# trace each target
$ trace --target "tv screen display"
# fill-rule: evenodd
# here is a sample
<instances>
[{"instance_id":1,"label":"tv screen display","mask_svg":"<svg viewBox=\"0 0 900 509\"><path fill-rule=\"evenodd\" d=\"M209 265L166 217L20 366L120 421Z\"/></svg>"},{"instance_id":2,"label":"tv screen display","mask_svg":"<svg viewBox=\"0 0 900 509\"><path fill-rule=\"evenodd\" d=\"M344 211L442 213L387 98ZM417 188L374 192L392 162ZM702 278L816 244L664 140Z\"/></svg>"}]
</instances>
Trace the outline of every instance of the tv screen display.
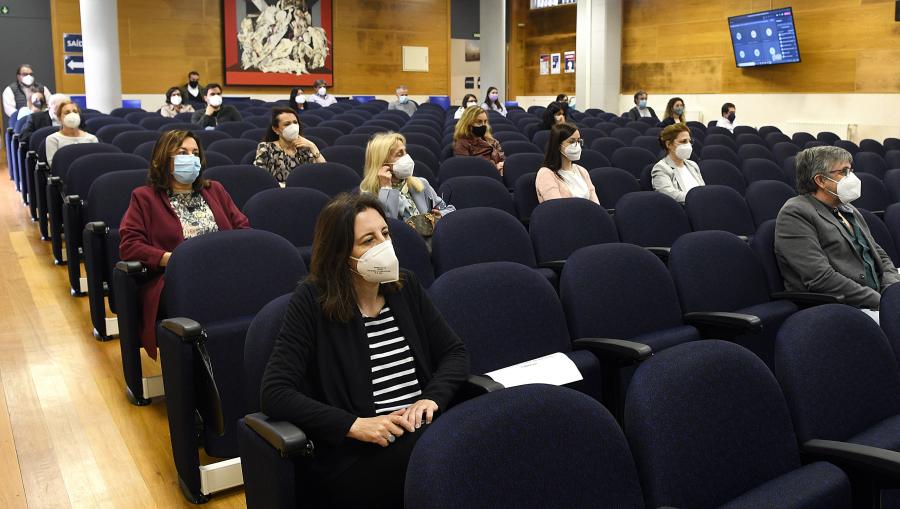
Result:
<instances>
[{"instance_id":1,"label":"tv screen display","mask_svg":"<svg viewBox=\"0 0 900 509\"><path fill-rule=\"evenodd\" d=\"M800 62L800 57L792 11L790 7L771 10L728 18L735 59L737 67L747 67Z\"/></svg>"}]
</instances>

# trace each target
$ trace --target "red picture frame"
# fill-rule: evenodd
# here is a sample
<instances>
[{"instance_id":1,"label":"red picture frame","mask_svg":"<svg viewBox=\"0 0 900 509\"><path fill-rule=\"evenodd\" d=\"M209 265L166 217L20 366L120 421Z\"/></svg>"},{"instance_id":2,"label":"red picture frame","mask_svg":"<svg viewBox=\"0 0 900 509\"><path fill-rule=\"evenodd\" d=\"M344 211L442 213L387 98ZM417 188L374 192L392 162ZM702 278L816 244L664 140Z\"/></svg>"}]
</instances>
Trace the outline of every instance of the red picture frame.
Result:
<instances>
[{"instance_id":1,"label":"red picture frame","mask_svg":"<svg viewBox=\"0 0 900 509\"><path fill-rule=\"evenodd\" d=\"M237 9L239 2L251 5L260 1L244 0L223 0L223 11L224 67L225 85L298 86L311 86L318 80L324 80L327 86L333 86L334 82L333 71L333 43L332 0L307 0L307 4L312 4L312 8L320 10L321 26L325 32L325 36L328 42L328 53L326 57L324 67L317 69L308 74L297 74L278 72L264 72L256 69L244 70L241 65L241 49L238 42L239 25L242 20L238 20ZM260 0L272 4L274 0Z\"/></svg>"}]
</instances>

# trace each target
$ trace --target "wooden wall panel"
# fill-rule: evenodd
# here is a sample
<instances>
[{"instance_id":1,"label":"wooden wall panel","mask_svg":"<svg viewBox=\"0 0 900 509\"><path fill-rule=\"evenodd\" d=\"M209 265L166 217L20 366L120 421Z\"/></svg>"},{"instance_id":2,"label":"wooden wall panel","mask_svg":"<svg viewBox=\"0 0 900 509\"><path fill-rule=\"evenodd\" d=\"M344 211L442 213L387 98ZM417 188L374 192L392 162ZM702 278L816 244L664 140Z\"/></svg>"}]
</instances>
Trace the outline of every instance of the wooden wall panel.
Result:
<instances>
[{"instance_id":1,"label":"wooden wall panel","mask_svg":"<svg viewBox=\"0 0 900 509\"><path fill-rule=\"evenodd\" d=\"M536 10L530 10L527 1L511 1L509 15L511 23L507 70L508 90L508 97L513 98L519 95L556 95L560 93L575 94L575 73L567 73L539 75L539 55L545 54L559 53L561 59L565 51L574 51L576 47L576 7L572 5ZM576 66L580 57L576 53Z\"/></svg>"},{"instance_id":2,"label":"wooden wall panel","mask_svg":"<svg viewBox=\"0 0 900 509\"><path fill-rule=\"evenodd\" d=\"M622 94L630 94L640 88L652 93L850 93L855 92L900 93L900 25L893 20L893 0L683 0L677 3L658 0L631 0L623 3ZM731 16L786 6L793 7L801 57L801 63L744 69L736 68L726 19Z\"/></svg>"},{"instance_id":3,"label":"wooden wall panel","mask_svg":"<svg viewBox=\"0 0 900 509\"><path fill-rule=\"evenodd\" d=\"M337 94L392 94L398 84L407 84L412 94L449 94L450 58L450 0L410 0L401 3L388 0L334 0L333 35L335 85L332 91ZM163 93L168 87L185 83L187 72L194 69L200 72L202 82L223 82L222 0L118 0L121 69L123 94ZM53 36L57 75L64 77L59 89L74 93L84 92L83 78L65 76L62 72L61 32L80 32L79 0L51 0L53 7ZM429 73L402 72L401 45L429 46ZM289 94L290 87L245 87L231 86L226 93L237 94Z\"/></svg>"}]
</instances>

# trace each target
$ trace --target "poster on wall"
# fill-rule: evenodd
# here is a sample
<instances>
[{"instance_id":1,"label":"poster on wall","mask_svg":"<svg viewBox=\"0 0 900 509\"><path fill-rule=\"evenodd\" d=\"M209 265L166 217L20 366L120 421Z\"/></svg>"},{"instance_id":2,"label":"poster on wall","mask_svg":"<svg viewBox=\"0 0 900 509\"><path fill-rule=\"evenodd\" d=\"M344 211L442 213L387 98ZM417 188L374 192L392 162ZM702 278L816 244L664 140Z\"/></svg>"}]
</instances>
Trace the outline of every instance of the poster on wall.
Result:
<instances>
[{"instance_id":1,"label":"poster on wall","mask_svg":"<svg viewBox=\"0 0 900 509\"><path fill-rule=\"evenodd\" d=\"M553 53L551 55L550 70L550 74L560 74L561 68L561 57L560 53Z\"/></svg>"},{"instance_id":2,"label":"poster on wall","mask_svg":"<svg viewBox=\"0 0 900 509\"><path fill-rule=\"evenodd\" d=\"M540 69L539 74L541 75L545 75L549 74L550 70L550 54L541 54L539 62L540 62L539 69Z\"/></svg>"},{"instance_id":3,"label":"poster on wall","mask_svg":"<svg viewBox=\"0 0 900 509\"><path fill-rule=\"evenodd\" d=\"M308 86L320 79L333 86L333 52L332 0L223 0L223 34L225 50L225 85L257 85Z\"/></svg>"},{"instance_id":4,"label":"poster on wall","mask_svg":"<svg viewBox=\"0 0 900 509\"><path fill-rule=\"evenodd\" d=\"M564 54L564 73L575 73L575 51L565 51Z\"/></svg>"},{"instance_id":5,"label":"poster on wall","mask_svg":"<svg viewBox=\"0 0 900 509\"><path fill-rule=\"evenodd\" d=\"M480 62L480 48L479 41L475 40L467 40L465 46L465 62Z\"/></svg>"}]
</instances>

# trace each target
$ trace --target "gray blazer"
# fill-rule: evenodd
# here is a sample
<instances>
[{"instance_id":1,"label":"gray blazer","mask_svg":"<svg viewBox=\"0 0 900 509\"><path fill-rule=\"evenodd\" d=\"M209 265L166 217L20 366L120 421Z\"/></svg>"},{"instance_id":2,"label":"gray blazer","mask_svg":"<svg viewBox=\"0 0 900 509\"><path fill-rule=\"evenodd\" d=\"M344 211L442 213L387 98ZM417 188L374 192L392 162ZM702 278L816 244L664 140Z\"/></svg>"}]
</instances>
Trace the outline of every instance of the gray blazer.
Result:
<instances>
[{"instance_id":1,"label":"gray blazer","mask_svg":"<svg viewBox=\"0 0 900 509\"><path fill-rule=\"evenodd\" d=\"M681 181L676 172L676 164L667 156L653 167L651 172L652 188L657 191L671 197L680 203L684 203L687 192L685 184ZM705 185L699 167L696 162L687 159L684 164L700 185Z\"/></svg>"},{"instance_id":2,"label":"gray blazer","mask_svg":"<svg viewBox=\"0 0 900 509\"><path fill-rule=\"evenodd\" d=\"M864 262L853 247L850 233L831 212L830 208L811 195L800 195L787 201L778 214L776 221L775 254L787 291L807 291L844 296L844 303L859 307L878 309L881 294L866 286ZM888 286L900 280L900 276L887 254L875 241L865 220L855 207L842 205L851 211L871 249L882 292Z\"/></svg>"},{"instance_id":3,"label":"gray blazer","mask_svg":"<svg viewBox=\"0 0 900 509\"><path fill-rule=\"evenodd\" d=\"M442 216L447 214L456 210L453 206L445 203L441 197L439 197L428 181L422 178L417 179L424 184L422 192L417 192L410 187L409 190L410 196L421 214L429 213L433 209L438 209ZM385 206L385 212L388 217L399 218L399 203L400 191L396 189L381 188L378 195L379 201Z\"/></svg>"}]
</instances>

